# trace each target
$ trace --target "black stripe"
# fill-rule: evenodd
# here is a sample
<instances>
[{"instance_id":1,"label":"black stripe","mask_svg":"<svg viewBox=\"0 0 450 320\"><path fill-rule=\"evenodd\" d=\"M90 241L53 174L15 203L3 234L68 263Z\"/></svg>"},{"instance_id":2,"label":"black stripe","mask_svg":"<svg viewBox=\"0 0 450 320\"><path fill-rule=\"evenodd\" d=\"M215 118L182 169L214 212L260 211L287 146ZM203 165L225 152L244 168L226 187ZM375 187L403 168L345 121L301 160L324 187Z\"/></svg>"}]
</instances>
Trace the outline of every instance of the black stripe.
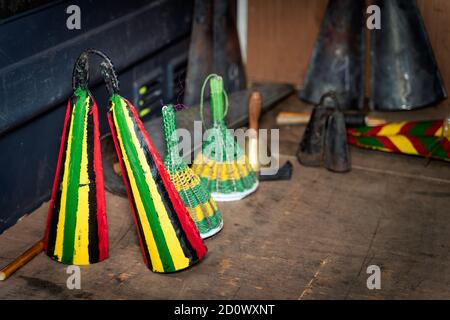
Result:
<instances>
[{"instance_id":1,"label":"black stripe","mask_svg":"<svg viewBox=\"0 0 450 320\"><path fill-rule=\"evenodd\" d=\"M118 140L118 146L119 150L115 149L120 162L125 169L125 172L122 171L122 174L126 182L128 189L131 194L128 195L131 200L132 212L136 220L136 226L138 230L141 239L143 243L142 244L143 250L147 261L147 265L149 269L153 270L152 264L148 248L146 244L146 240L145 236L139 216L134 199L133 193L128 175L126 171L126 167L122 155L122 150L120 150L120 143ZM117 134L117 127L116 127L113 114L110 112L111 115L115 133ZM116 138L119 140L119 137Z\"/></svg>"},{"instance_id":2,"label":"black stripe","mask_svg":"<svg viewBox=\"0 0 450 320\"><path fill-rule=\"evenodd\" d=\"M94 168L94 121L92 112L93 104L93 99L90 94L87 124L87 148L88 166L89 188L88 200L89 202L89 214L88 218L89 232L89 241L88 246L89 258L89 262L92 263L98 262L99 258L99 247L97 211L97 205L96 180Z\"/></svg>"},{"instance_id":3,"label":"black stripe","mask_svg":"<svg viewBox=\"0 0 450 320\"><path fill-rule=\"evenodd\" d=\"M173 226L182 249L185 255L190 261L190 265L198 261L198 257L196 252L189 241L181 224L172 202L164 184L148 146L145 141L143 134L139 128L136 120L130 110L128 109L129 115L132 119L133 124L137 137L140 142L144 152L145 156L150 168L152 176L155 181L158 192L162 196L162 201L168 214L170 220ZM127 101L128 108L133 108L128 103Z\"/></svg>"}]
</instances>

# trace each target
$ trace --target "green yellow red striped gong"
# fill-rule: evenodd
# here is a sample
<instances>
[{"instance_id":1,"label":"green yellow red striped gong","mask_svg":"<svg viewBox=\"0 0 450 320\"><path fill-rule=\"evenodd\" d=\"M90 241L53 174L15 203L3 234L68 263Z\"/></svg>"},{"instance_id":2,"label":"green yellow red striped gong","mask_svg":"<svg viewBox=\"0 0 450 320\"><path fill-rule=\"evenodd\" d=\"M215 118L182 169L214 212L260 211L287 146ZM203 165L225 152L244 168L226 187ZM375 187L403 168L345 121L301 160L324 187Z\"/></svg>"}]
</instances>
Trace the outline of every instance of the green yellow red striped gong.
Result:
<instances>
[{"instance_id":1,"label":"green yellow red striped gong","mask_svg":"<svg viewBox=\"0 0 450 320\"><path fill-rule=\"evenodd\" d=\"M47 255L56 260L66 264L85 265L102 261L108 257L108 241L102 163L100 149L100 142L97 105L86 88L78 87L69 101L67 108L53 188L44 240L44 247Z\"/></svg>"},{"instance_id":2,"label":"green yellow red striped gong","mask_svg":"<svg viewBox=\"0 0 450 320\"><path fill-rule=\"evenodd\" d=\"M144 259L149 268L156 272L173 272L187 268L202 259L205 255L207 250L196 227L164 167L163 163L153 145L134 107L129 101L114 93L110 99L110 109L108 117L122 171L140 240L141 247Z\"/></svg>"}]
</instances>

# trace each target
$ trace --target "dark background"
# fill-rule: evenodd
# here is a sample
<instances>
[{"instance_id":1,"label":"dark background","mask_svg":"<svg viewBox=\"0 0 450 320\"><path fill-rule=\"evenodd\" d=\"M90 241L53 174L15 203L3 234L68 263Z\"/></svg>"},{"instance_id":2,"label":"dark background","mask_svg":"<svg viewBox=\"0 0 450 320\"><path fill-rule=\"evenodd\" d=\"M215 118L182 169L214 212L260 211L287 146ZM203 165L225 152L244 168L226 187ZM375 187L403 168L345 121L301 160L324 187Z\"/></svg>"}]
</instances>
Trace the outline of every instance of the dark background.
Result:
<instances>
[{"instance_id":1,"label":"dark background","mask_svg":"<svg viewBox=\"0 0 450 320\"><path fill-rule=\"evenodd\" d=\"M105 52L112 60L120 75L121 94L131 100L139 110L147 109L144 121L158 115L162 103L177 102L182 95L184 78L186 70L193 5L192 0L135 0L129 1L82 0L78 1L0 1L0 233L12 225L23 215L29 213L50 197L67 99L72 94L71 81L72 70L76 58L84 49L94 47ZM107 105L107 93L100 81L100 74L93 72L90 77L90 88L100 109L100 122L102 135L107 132L106 117L103 116ZM68 30L66 26L67 15L66 8L70 5L78 5L81 10L81 30ZM147 87L146 93L142 94L141 87Z\"/></svg>"}]
</instances>

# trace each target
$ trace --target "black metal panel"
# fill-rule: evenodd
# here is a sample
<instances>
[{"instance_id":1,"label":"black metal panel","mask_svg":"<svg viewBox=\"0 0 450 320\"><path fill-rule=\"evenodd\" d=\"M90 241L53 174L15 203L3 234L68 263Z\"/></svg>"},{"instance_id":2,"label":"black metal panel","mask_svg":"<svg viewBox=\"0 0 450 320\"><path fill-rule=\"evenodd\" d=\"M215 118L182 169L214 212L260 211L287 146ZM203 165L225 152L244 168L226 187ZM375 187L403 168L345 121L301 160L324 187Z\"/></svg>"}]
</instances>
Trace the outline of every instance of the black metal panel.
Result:
<instances>
[{"instance_id":1,"label":"black metal panel","mask_svg":"<svg viewBox=\"0 0 450 320\"><path fill-rule=\"evenodd\" d=\"M0 23L5 19L14 17L20 14L24 14L28 13L34 9L43 7L48 4L56 2L55 0L13 0L15 1L7 0L0 0Z\"/></svg>"},{"instance_id":2,"label":"black metal panel","mask_svg":"<svg viewBox=\"0 0 450 320\"><path fill-rule=\"evenodd\" d=\"M22 216L30 212L49 199L55 170L66 104L71 91L71 73L76 58L81 51L88 47L95 47L105 51L118 67L122 95L137 104L137 87L155 70L161 67L163 71L164 93L165 103L177 101L166 89L174 78L166 73L173 61L180 61L186 58L189 44L189 35L191 24L192 2L187 0L121 2L127 15L119 17L116 13L116 2L95 0L95 6L100 2L115 20L106 23L102 20L84 33L57 44L50 35L48 48L40 47L35 53L36 48L29 38L29 56L16 61L17 57L7 44L2 28L9 24L18 24L14 32L19 36L22 25L20 17L9 21L7 25L0 25L0 48L4 55L0 59L7 57L11 59L8 65L4 60L0 61L0 122L4 131L0 134L0 233L12 225ZM100 73L92 73L90 88L99 106L100 129L102 134L109 132L105 114L107 107L107 93L100 79ZM82 28L90 26L86 21L93 21L97 10L90 11L82 9ZM45 40L52 31L43 28L41 36L34 40ZM58 4L36 12L42 15L47 10L53 11ZM94 3L93 1L73 1L81 6ZM67 15L63 8L64 26ZM148 3L138 8L137 3ZM34 16L28 13L23 19Z\"/></svg>"},{"instance_id":3,"label":"black metal panel","mask_svg":"<svg viewBox=\"0 0 450 320\"><path fill-rule=\"evenodd\" d=\"M0 135L47 111L67 98L71 90L70 77L75 59L84 49L94 47L105 52L110 56L119 72L131 64L143 59L151 53L161 49L176 39L185 36L191 28L192 1L180 0L151 1L137 0L129 1L81 0L79 1L66 1L29 15L3 23L0 27L0 46L2 54L0 58ZM82 26L81 30L68 30L66 26L66 7L71 4L76 4L81 8ZM100 80L100 74L94 74L92 80Z\"/></svg>"}]
</instances>

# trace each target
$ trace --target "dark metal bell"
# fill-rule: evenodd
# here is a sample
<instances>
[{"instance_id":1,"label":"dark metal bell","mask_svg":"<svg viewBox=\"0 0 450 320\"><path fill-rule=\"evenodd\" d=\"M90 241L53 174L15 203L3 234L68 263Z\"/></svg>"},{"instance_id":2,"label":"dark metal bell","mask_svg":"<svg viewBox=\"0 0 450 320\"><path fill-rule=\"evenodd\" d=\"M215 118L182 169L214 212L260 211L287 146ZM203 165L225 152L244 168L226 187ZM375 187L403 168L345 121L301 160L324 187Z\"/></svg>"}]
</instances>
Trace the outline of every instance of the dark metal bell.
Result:
<instances>
[{"instance_id":1,"label":"dark metal bell","mask_svg":"<svg viewBox=\"0 0 450 320\"><path fill-rule=\"evenodd\" d=\"M246 86L246 77L243 65L235 18L233 18L231 0L215 0L214 2L213 45L213 56L214 65L213 72L222 76L224 82L224 86L228 92L233 92L244 89Z\"/></svg>"},{"instance_id":2,"label":"dark metal bell","mask_svg":"<svg viewBox=\"0 0 450 320\"><path fill-rule=\"evenodd\" d=\"M183 101L183 103L189 106L196 104L200 101L200 89L206 76L212 72L213 64L213 40L212 16L213 14L212 1L206 0L195 0L194 9L194 13L189 51L188 64L186 79L186 86Z\"/></svg>"},{"instance_id":3,"label":"dark metal bell","mask_svg":"<svg viewBox=\"0 0 450 320\"><path fill-rule=\"evenodd\" d=\"M200 89L205 78L212 73L216 73L222 76L224 82L224 86L228 93L234 92L246 88L246 78L242 60L236 25L233 16L231 2L230 0L195 0L194 9L194 15L189 52L188 65L186 80L186 86L183 103L190 106L199 103L200 99Z\"/></svg>"},{"instance_id":4,"label":"dark metal bell","mask_svg":"<svg viewBox=\"0 0 450 320\"><path fill-rule=\"evenodd\" d=\"M317 105L313 110L311 116L304 133L299 148L297 152L297 156L298 160L302 165L309 166L321 166L323 162L323 153L325 130L327 114L327 110L325 106L321 105Z\"/></svg>"},{"instance_id":5,"label":"dark metal bell","mask_svg":"<svg viewBox=\"0 0 450 320\"><path fill-rule=\"evenodd\" d=\"M343 109L363 109L364 103L364 75L365 53L365 40L364 36L365 20L364 11L366 2L362 0L330 0L315 45L305 79L303 89L300 93L300 98L310 103L318 104L322 96L329 91L335 91Z\"/></svg>"},{"instance_id":6,"label":"dark metal bell","mask_svg":"<svg viewBox=\"0 0 450 320\"><path fill-rule=\"evenodd\" d=\"M349 148L347 142L347 135L344 115L340 110L335 110L327 117L324 152L324 166L329 170L335 172L347 172L351 170L351 162Z\"/></svg>"},{"instance_id":7,"label":"dark metal bell","mask_svg":"<svg viewBox=\"0 0 450 320\"><path fill-rule=\"evenodd\" d=\"M415 0L378 0L374 3L381 8L381 29L372 30L372 47L371 51L372 61L371 75L372 79L371 108L375 110L391 111L415 109L439 102L447 97L442 78L436 63L420 12Z\"/></svg>"},{"instance_id":8,"label":"dark metal bell","mask_svg":"<svg viewBox=\"0 0 450 320\"><path fill-rule=\"evenodd\" d=\"M323 95L318 103L313 110L297 152L298 161L303 165L308 166L319 166L323 165L324 150L327 118L332 111L338 108L338 102L335 93L330 92Z\"/></svg>"}]
</instances>

